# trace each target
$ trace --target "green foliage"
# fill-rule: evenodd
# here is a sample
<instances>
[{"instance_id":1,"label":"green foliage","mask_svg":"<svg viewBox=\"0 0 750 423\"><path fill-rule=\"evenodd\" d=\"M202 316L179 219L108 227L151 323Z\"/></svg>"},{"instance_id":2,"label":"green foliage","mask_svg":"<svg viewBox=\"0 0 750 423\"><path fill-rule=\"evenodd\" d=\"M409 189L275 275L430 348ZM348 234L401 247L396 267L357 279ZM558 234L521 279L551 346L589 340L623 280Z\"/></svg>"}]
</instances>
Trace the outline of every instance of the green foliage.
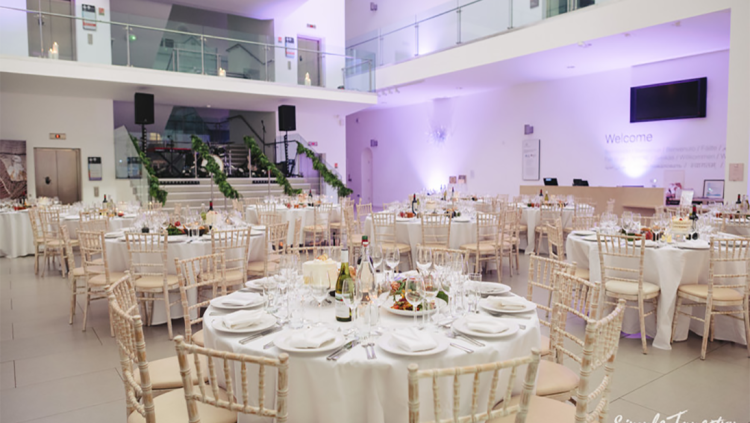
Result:
<instances>
[{"instance_id":1,"label":"green foliage","mask_svg":"<svg viewBox=\"0 0 750 423\"><path fill-rule=\"evenodd\" d=\"M227 175L220 169L219 165L211 155L208 146L199 138L193 135L191 138L192 146L193 151L197 153L199 158L207 161L206 169L213 177L213 179L221 193L226 197L232 199L240 199L240 194L227 181Z\"/></svg>"},{"instance_id":2,"label":"green foliage","mask_svg":"<svg viewBox=\"0 0 750 423\"><path fill-rule=\"evenodd\" d=\"M160 188L159 181L151 165L151 161L147 157L145 153L141 150L137 139L131 135L129 135L132 143L144 168L148 174L149 196L153 199L164 205L166 201L168 192Z\"/></svg>"},{"instance_id":3,"label":"green foliage","mask_svg":"<svg viewBox=\"0 0 750 423\"><path fill-rule=\"evenodd\" d=\"M335 188L340 198L349 196L353 191L347 187L343 183L337 176L330 172L326 165L317 157L313 151L305 147L300 143L298 143L297 152L299 154L303 154L312 160L313 168L318 171L323 178L325 182Z\"/></svg>"},{"instance_id":4,"label":"green foliage","mask_svg":"<svg viewBox=\"0 0 750 423\"><path fill-rule=\"evenodd\" d=\"M265 155L257 144L254 138L247 136L244 139L244 143L251 152L252 159L258 163L261 168L265 169L274 176L278 184L283 187L285 195L297 195L301 193L301 189L294 189L285 176Z\"/></svg>"}]
</instances>

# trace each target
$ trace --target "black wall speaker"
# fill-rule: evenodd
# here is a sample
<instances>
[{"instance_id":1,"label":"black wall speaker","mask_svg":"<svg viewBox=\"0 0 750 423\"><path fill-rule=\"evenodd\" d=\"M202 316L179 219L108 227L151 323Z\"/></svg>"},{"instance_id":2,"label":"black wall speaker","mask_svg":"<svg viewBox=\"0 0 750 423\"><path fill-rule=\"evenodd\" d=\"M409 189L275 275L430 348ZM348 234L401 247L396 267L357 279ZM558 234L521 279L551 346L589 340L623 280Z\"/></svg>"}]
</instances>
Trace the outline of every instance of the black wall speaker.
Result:
<instances>
[{"instance_id":1,"label":"black wall speaker","mask_svg":"<svg viewBox=\"0 0 750 423\"><path fill-rule=\"evenodd\" d=\"M295 106L289 105L282 105L278 107L278 111L279 131L296 131L296 117Z\"/></svg>"},{"instance_id":2,"label":"black wall speaker","mask_svg":"<svg viewBox=\"0 0 750 423\"><path fill-rule=\"evenodd\" d=\"M154 124L154 94L139 93L135 93L134 101L135 107L135 124Z\"/></svg>"}]
</instances>

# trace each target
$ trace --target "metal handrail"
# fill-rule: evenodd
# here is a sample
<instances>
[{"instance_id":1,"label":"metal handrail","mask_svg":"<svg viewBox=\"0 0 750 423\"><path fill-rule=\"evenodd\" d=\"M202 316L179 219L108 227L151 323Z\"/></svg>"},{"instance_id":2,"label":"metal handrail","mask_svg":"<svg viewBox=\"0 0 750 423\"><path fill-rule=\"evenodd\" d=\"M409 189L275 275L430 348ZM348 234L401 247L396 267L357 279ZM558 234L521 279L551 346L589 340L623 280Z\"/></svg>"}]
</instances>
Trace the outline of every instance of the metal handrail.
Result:
<instances>
[{"instance_id":1,"label":"metal handrail","mask_svg":"<svg viewBox=\"0 0 750 423\"><path fill-rule=\"evenodd\" d=\"M92 19L69 15L25 9L4 6L0 6L0 9L12 10L32 14L62 17L77 20L94 21L97 23L121 26L128 28L135 28L152 30L162 32L200 37L226 41L251 44L288 50L300 51L333 56L337 56L350 59L366 61L371 61L368 59L363 59L344 54L325 52L301 48L285 46L277 46L273 44L238 39L211 35L207 35L176 30L164 28L158 28L142 25L108 21L97 19Z\"/></svg>"}]
</instances>

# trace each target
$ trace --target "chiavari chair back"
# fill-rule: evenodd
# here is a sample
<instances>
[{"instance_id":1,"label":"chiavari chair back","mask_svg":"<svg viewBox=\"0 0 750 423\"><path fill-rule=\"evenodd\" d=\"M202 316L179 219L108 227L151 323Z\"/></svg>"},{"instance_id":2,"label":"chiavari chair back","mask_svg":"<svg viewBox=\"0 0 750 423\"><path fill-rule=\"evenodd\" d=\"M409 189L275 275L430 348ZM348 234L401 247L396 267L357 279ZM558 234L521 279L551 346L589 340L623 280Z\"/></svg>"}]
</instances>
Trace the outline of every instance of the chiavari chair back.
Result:
<instances>
[{"instance_id":1,"label":"chiavari chair back","mask_svg":"<svg viewBox=\"0 0 750 423\"><path fill-rule=\"evenodd\" d=\"M573 216L572 221L572 231L586 230L590 230L598 225L599 216L595 216Z\"/></svg>"},{"instance_id":2,"label":"chiavari chair back","mask_svg":"<svg viewBox=\"0 0 750 423\"><path fill-rule=\"evenodd\" d=\"M61 268L62 276L66 277L66 267L64 262L65 258L64 247L61 235L61 230L60 209L55 207L39 208L39 214L44 242L44 261L46 265L42 270L42 276L44 276L47 267L55 264L55 258L60 258L61 262Z\"/></svg>"},{"instance_id":3,"label":"chiavari chair back","mask_svg":"<svg viewBox=\"0 0 750 423\"><path fill-rule=\"evenodd\" d=\"M446 214L427 214L425 213L420 216L421 222L422 244L428 247L448 247L449 245L452 219Z\"/></svg>"},{"instance_id":4,"label":"chiavari chair back","mask_svg":"<svg viewBox=\"0 0 750 423\"><path fill-rule=\"evenodd\" d=\"M469 259L474 256L474 269L475 273L481 273L481 263L490 261L494 258L498 271L498 282L501 282L502 272L502 262L500 259L499 252L502 247L500 238L502 234L501 228L504 227L503 215L496 213L477 213L476 220L477 234L475 243L461 245L460 249L465 251Z\"/></svg>"},{"instance_id":5,"label":"chiavari chair back","mask_svg":"<svg viewBox=\"0 0 750 423\"><path fill-rule=\"evenodd\" d=\"M540 208L540 221L535 230L536 234L535 247L535 251L539 252L539 247L541 244L542 238L547 235L547 229L548 225L554 225L557 218L562 219L562 206L554 204L556 205L542 205Z\"/></svg>"},{"instance_id":6,"label":"chiavari chair back","mask_svg":"<svg viewBox=\"0 0 750 423\"><path fill-rule=\"evenodd\" d=\"M483 422L492 419L513 418L516 423L525 423L530 400L533 394L535 383L540 362L540 352L534 347L530 355L500 362L487 363L471 366L438 369L420 370L417 364L413 363L408 366L408 401L409 423L425 422L420 417L420 379L428 379L432 381L432 402L434 414L431 423L458 422ZM460 411L462 400L460 396L460 383L462 376L472 376L473 388L471 398L464 401L471 404L470 414L460 416ZM511 397L521 366L527 366L520 400L513 401ZM487 380L491 377L491 388L486 406L479 406L480 385L483 374ZM446 419L443 412L441 385L443 389L453 393L449 407L452 418ZM498 395L498 387L501 373L509 373L509 378L505 390Z\"/></svg>"},{"instance_id":7,"label":"chiavari chair back","mask_svg":"<svg viewBox=\"0 0 750 423\"><path fill-rule=\"evenodd\" d=\"M125 276L124 272L114 272L110 270L105 241L104 232L98 232L82 231L78 230L78 240L80 244L80 255L86 283L85 291L86 299L84 305L84 313L83 317L82 330L86 331L88 311L91 300L103 299L107 298L104 290L117 280Z\"/></svg>"},{"instance_id":8,"label":"chiavari chair back","mask_svg":"<svg viewBox=\"0 0 750 423\"><path fill-rule=\"evenodd\" d=\"M278 259L280 260L280 256L290 253L292 251L287 244L288 231L289 227L289 222L271 225L267 225L265 231L265 241L264 246L268 246L266 251L262 260L253 261L248 264L248 275L255 277L268 277L269 274L274 274L280 266Z\"/></svg>"},{"instance_id":9,"label":"chiavari chair back","mask_svg":"<svg viewBox=\"0 0 750 423\"><path fill-rule=\"evenodd\" d=\"M236 412L272 418L277 423L287 423L288 411L287 399L289 387L288 374L288 354L282 352L277 358L259 357L210 349L187 343L180 335L174 339L183 382L184 396L187 406L188 422L201 422L201 405L208 405L226 410L236 418ZM266 368L276 369L276 388L273 398L267 401L266 394ZM226 390L220 387L215 363L221 363ZM199 384L194 386L191 380L192 372L196 372L199 380L208 377L209 385ZM257 399L250 401L250 380L257 381ZM241 379L234 383L233 375L238 368ZM235 383L239 384L240 395L235 395ZM247 376L251 371L259 376L256 378ZM212 421L222 423L228 420L218 418ZM194 361L194 367L190 364L191 354Z\"/></svg>"},{"instance_id":10,"label":"chiavari chair back","mask_svg":"<svg viewBox=\"0 0 750 423\"><path fill-rule=\"evenodd\" d=\"M28 214L32 230L34 246L34 251L35 267L34 265L35 274L39 274L39 259L43 254L44 238L43 227L39 213L39 207L33 207L28 210Z\"/></svg>"},{"instance_id":11,"label":"chiavari chair back","mask_svg":"<svg viewBox=\"0 0 750 423\"><path fill-rule=\"evenodd\" d=\"M305 246L309 246L315 248L324 245L329 245L331 242L331 236L330 221L333 211L332 204L326 203L314 207L313 212L313 225L308 225L303 228L303 238ZM308 236L310 237L310 241L308 241Z\"/></svg>"},{"instance_id":12,"label":"chiavari chair back","mask_svg":"<svg viewBox=\"0 0 750 423\"><path fill-rule=\"evenodd\" d=\"M249 251L251 239L251 228L240 228L242 229L218 230L212 230L211 235L212 255L223 255L225 268L224 275L225 281L224 294L235 291L242 288L247 279Z\"/></svg>"},{"instance_id":13,"label":"chiavari chair back","mask_svg":"<svg viewBox=\"0 0 750 423\"><path fill-rule=\"evenodd\" d=\"M558 218L551 224L549 222L546 229L548 245L548 253L550 258L557 260L564 261L565 259L565 254L563 236L562 219Z\"/></svg>"},{"instance_id":14,"label":"chiavari chair back","mask_svg":"<svg viewBox=\"0 0 750 423\"><path fill-rule=\"evenodd\" d=\"M533 253L529 258L528 282L526 299L537 304L537 307L545 312L545 318L540 317L539 320L542 325L550 327L549 316L551 312L551 305L555 290L557 277L555 272L561 272L573 275L577 265L554 259L541 257ZM542 290L542 299L538 293L535 300L535 291Z\"/></svg>"},{"instance_id":15,"label":"chiavari chair back","mask_svg":"<svg viewBox=\"0 0 750 423\"><path fill-rule=\"evenodd\" d=\"M396 220L396 214L392 211L384 211L371 214L373 228L372 235L371 244L380 244L384 252L391 249L398 248L401 255L407 254L409 259L409 269L413 268L413 263L410 244L402 243L397 241ZM358 243L355 240L354 244Z\"/></svg>"},{"instance_id":16,"label":"chiavari chair back","mask_svg":"<svg viewBox=\"0 0 750 423\"><path fill-rule=\"evenodd\" d=\"M71 291L71 298L69 324L72 324L76 308L76 301L77 295L84 295L86 292L85 287L85 281L86 275L83 267L76 267L73 245L70 238L68 229L66 225L61 225L61 232L65 251L66 263L68 270L68 280ZM84 286L79 286L78 281L84 281Z\"/></svg>"},{"instance_id":17,"label":"chiavari chair back","mask_svg":"<svg viewBox=\"0 0 750 423\"><path fill-rule=\"evenodd\" d=\"M185 326L185 338L188 343L193 343L200 346L204 346L203 330L193 333L193 326L203 322L203 317L200 312L201 308L207 308L212 299L227 294L227 289L224 275L226 270L224 256L220 254L212 254L183 260L175 259ZM192 296L196 299L192 305L190 300Z\"/></svg>"}]
</instances>

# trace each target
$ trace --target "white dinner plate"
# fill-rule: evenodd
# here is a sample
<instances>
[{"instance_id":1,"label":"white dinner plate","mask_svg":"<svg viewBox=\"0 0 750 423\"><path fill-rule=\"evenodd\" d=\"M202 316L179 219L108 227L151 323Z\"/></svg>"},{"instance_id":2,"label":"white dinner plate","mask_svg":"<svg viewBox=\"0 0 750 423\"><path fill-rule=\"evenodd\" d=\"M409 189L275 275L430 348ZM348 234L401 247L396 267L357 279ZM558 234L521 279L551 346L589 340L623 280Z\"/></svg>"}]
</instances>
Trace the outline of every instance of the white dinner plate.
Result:
<instances>
[{"instance_id":1,"label":"white dinner plate","mask_svg":"<svg viewBox=\"0 0 750 423\"><path fill-rule=\"evenodd\" d=\"M250 309L259 305L263 304L265 301L263 297L261 296L254 302L246 306L224 305L223 300L227 299L228 296L223 296L221 297L214 298L210 301L210 305L215 308L223 310L239 310Z\"/></svg>"},{"instance_id":2,"label":"white dinner plate","mask_svg":"<svg viewBox=\"0 0 750 423\"><path fill-rule=\"evenodd\" d=\"M677 248L689 250L707 250L710 248L708 243L704 241L690 241L679 243L674 244Z\"/></svg>"},{"instance_id":3,"label":"white dinner plate","mask_svg":"<svg viewBox=\"0 0 750 423\"><path fill-rule=\"evenodd\" d=\"M460 216L452 219L453 222L469 222L472 220L468 217L464 217Z\"/></svg>"},{"instance_id":4,"label":"white dinner plate","mask_svg":"<svg viewBox=\"0 0 750 423\"><path fill-rule=\"evenodd\" d=\"M69 215L64 217L65 220L80 220L80 215Z\"/></svg>"},{"instance_id":5,"label":"white dinner plate","mask_svg":"<svg viewBox=\"0 0 750 423\"><path fill-rule=\"evenodd\" d=\"M400 217L396 217L395 221L396 220L398 222L410 222L416 220L416 218L410 218Z\"/></svg>"},{"instance_id":6,"label":"white dinner plate","mask_svg":"<svg viewBox=\"0 0 750 423\"><path fill-rule=\"evenodd\" d=\"M390 295L383 305L387 311L393 314L408 317L412 317L416 314L419 318L420 317L426 314L430 315L435 313L438 309L437 307L427 311L423 310L415 312L413 311L392 309L391 307L394 303L393 299ZM439 306L440 310L448 304L442 299L436 298L436 302L440 301Z\"/></svg>"},{"instance_id":7,"label":"white dinner plate","mask_svg":"<svg viewBox=\"0 0 750 423\"><path fill-rule=\"evenodd\" d=\"M255 325L239 329L232 329L228 328L224 325L222 317L218 317L212 320L212 327L217 330L222 332L235 334L239 334L252 333L262 331L271 327L276 324L276 318L271 315L267 314L262 317L260 322Z\"/></svg>"},{"instance_id":8,"label":"white dinner plate","mask_svg":"<svg viewBox=\"0 0 750 423\"><path fill-rule=\"evenodd\" d=\"M110 232L105 234L105 239L117 239L121 237L124 237L124 235L123 231L118 231L116 232Z\"/></svg>"},{"instance_id":9,"label":"white dinner plate","mask_svg":"<svg viewBox=\"0 0 750 423\"><path fill-rule=\"evenodd\" d=\"M593 242L597 242L597 236L595 233L594 235L590 235L582 236L581 239L585 241Z\"/></svg>"},{"instance_id":10,"label":"white dinner plate","mask_svg":"<svg viewBox=\"0 0 750 423\"><path fill-rule=\"evenodd\" d=\"M339 348L346 343L346 338L341 334L336 334L336 337L332 340L325 343L317 348L296 348L289 345L289 340L293 334L291 331L290 333L281 335L273 340L275 346L279 349L286 352L293 353L312 354L329 352Z\"/></svg>"},{"instance_id":11,"label":"white dinner plate","mask_svg":"<svg viewBox=\"0 0 750 423\"><path fill-rule=\"evenodd\" d=\"M571 235L580 236L585 236L596 235L596 233L595 231L587 230L575 230L571 232Z\"/></svg>"},{"instance_id":12,"label":"white dinner plate","mask_svg":"<svg viewBox=\"0 0 750 423\"><path fill-rule=\"evenodd\" d=\"M437 354L443 352L449 347L450 341L448 338L441 334L435 333L431 334L437 343L437 346L433 349L415 352L405 350L396 345L391 343L392 339L392 333L386 333L381 336L377 343L378 347L385 351L396 355L407 356L427 356Z\"/></svg>"},{"instance_id":13,"label":"white dinner plate","mask_svg":"<svg viewBox=\"0 0 750 423\"><path fill-rule=\"evenodd\" d=\"M528 312L536 309L536 304L532 302L526 301L525 308L517 310L511 310L499 309L492 307L486 299L482 299L479 304L482 308L487 311L494 313L511 314L515 314Z\"/></svg>"},{"instance_id":14,"label":"white dinner plate","mask_svg":"<svg viewBox=\"0 0 750 423\"><path fill-rule=\"evenodd\" d=\"M507 326L507 330L499 333L490 333L473 330L467 327L467 324L464 318L460 318L453 323L452 328L459 332L473 337L496 338L500 338L510 336L518 332L519 328L518 324L507 319L502 319L502 323ZM497 320L500 322L501 318Z\"/></svg>"},{"instance_id":15,"label":"white dinner plate","mask_svg":"<svg viewBox=\"0 0 750 423\"><path fill-rule=\"evenodd\" d=\"M498 295L506 293L511 291L511 287L507 285L500 283L487 282L475 281L469 281L478 284L479 288L480 294L485 295Z\"/></svg>"}]
</instances>

